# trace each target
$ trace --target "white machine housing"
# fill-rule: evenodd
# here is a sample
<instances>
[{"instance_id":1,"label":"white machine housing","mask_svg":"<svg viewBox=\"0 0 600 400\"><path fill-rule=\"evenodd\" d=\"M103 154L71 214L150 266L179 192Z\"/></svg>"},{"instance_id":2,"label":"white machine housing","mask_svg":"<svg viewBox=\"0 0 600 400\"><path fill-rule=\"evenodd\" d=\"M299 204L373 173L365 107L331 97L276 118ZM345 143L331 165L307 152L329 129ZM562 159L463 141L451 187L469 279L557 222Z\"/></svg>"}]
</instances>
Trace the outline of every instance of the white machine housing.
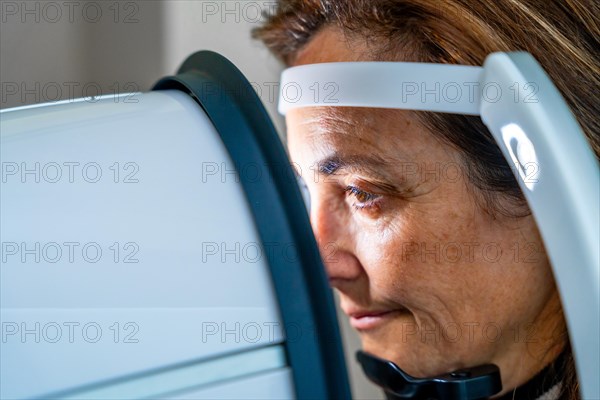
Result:
<instances>
[{"instance_id":1,"label":"white machine housing","mask_svg":"<svg viewBox=\"0 0 600 400\"><path fill-rule=\"evenodd\" d=\"M334 307L300 192L282 146L260 102L243 76L224 58L212 52L199 52L190 57L177 76L161 79L154 91L71 101L5 110L0 113L2 177L0 199L2 250L0 281L1 354L0 397L15 399L39 398L116 399L149 398L202 399L266 398L350 398Z\"/></svg>"}]
</instances>

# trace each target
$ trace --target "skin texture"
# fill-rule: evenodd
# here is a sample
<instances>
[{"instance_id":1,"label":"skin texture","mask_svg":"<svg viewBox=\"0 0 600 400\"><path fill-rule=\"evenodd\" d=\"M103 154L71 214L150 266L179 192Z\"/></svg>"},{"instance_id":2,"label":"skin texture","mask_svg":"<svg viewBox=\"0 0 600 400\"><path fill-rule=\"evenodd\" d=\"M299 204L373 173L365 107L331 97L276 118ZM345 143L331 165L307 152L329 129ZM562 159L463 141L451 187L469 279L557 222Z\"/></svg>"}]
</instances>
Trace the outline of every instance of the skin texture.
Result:
<instances>
[{"instance_id":1,"label":"skin texture","mask_svg":"<svg viewBox=\"0 0 600 400\"><path fill-rule=\"evenodd\" d=\"M511 218L493 213L481 206L477 192L463 172L460 154L421 126L409 111L360 108L311 107L291 110L286 117L290 157L307 183L311 196L311 222L321 249L330 283L339 292L343 312L395 310L374 327L359 330L364 350L394 362L411 375L424 377L485 363L496 363L500 368L505 392L525 382L557 356L564 343L559 339L564 327L559 300L542 242L532 217ZM301 50L293 65L341 61L368 60L369 44L356 38L349 39L334 28L324 28Z\"/></svg>"}]
</instances>

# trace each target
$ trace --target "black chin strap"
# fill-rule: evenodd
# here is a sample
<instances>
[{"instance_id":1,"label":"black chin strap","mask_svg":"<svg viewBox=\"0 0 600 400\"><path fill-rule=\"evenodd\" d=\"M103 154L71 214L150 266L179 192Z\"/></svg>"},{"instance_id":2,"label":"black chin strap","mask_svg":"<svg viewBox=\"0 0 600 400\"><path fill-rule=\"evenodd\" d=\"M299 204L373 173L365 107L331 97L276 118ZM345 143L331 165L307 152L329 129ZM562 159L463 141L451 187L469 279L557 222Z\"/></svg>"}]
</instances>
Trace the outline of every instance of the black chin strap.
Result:
<instances>
[{"instance_id":1,"label":"black chin strap","mask_svg":"<svg viewBox=\"0 0 600 400\"><path fill-rule=\"evenodd\" d=\"M472 368L458 370L431 378L415 378L402 371L397 365L390 361L384 360L362 351L357 351L356 356L362 367L364 372L371 381L383 388L389 400L410 399L463 400L488 398L502 389L499 369L496 365L490 364L483 365Z\"/></svg>"}]
</instances>

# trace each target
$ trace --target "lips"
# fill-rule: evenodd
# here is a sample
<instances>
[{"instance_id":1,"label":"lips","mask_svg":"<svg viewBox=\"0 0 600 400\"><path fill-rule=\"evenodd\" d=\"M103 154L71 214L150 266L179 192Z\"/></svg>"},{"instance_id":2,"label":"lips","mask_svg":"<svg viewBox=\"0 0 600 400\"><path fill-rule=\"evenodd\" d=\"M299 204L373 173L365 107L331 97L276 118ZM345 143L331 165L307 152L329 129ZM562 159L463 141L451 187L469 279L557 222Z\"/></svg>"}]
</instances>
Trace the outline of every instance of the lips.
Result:
<instances>
[{"instance_id":1,"label":"lips","mask_svg":"<svg viewBox=\"0 0 600 400\"><path fill-rule=\"evenodd\" d=\"M378 311L357 311L348 313L348 315L352 318L361 319L359 318L369 317L373 317L382 315L391 312L391 310L382 310Z\"/></svg>"},{"instance_id":2,"label":"lips","mask_svg":"<svg viewBox=\"0 0 600 400\"><path fill-rule=\"evenodd\" d=\"M406 312L406 310L392 309L384 309L382 310L348 310L350 311L345 313L348 314L350 318L350 324L357 330L363 331L376 328L398 315L399 313Z\"/></svg>"}]
</instances>

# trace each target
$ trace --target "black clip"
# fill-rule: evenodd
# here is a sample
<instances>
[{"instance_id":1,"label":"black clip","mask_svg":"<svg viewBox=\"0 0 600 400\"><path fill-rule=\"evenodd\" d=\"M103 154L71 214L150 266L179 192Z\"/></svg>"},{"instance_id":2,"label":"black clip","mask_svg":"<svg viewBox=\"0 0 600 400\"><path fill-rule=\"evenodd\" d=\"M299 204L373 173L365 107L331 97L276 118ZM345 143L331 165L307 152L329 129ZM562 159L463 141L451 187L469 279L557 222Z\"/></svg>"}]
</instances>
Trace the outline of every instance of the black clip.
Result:
<instances>
[{"instance_id":1,"label":"black clip","mask_svg":"<svg viewBox=\"0 0 600 400\"><path fill-rule=\"evenodd\" d=\"M404 399L468 400L488 398L502 389L499 367L490 363L471 368L458 370L431 378L415 378L402 371L397 365L390 361L384 360L363 351L357 351L356 356L362 367L364 372L371 381L383 388L389 400Z\"/></svg>"}]
</instances>

